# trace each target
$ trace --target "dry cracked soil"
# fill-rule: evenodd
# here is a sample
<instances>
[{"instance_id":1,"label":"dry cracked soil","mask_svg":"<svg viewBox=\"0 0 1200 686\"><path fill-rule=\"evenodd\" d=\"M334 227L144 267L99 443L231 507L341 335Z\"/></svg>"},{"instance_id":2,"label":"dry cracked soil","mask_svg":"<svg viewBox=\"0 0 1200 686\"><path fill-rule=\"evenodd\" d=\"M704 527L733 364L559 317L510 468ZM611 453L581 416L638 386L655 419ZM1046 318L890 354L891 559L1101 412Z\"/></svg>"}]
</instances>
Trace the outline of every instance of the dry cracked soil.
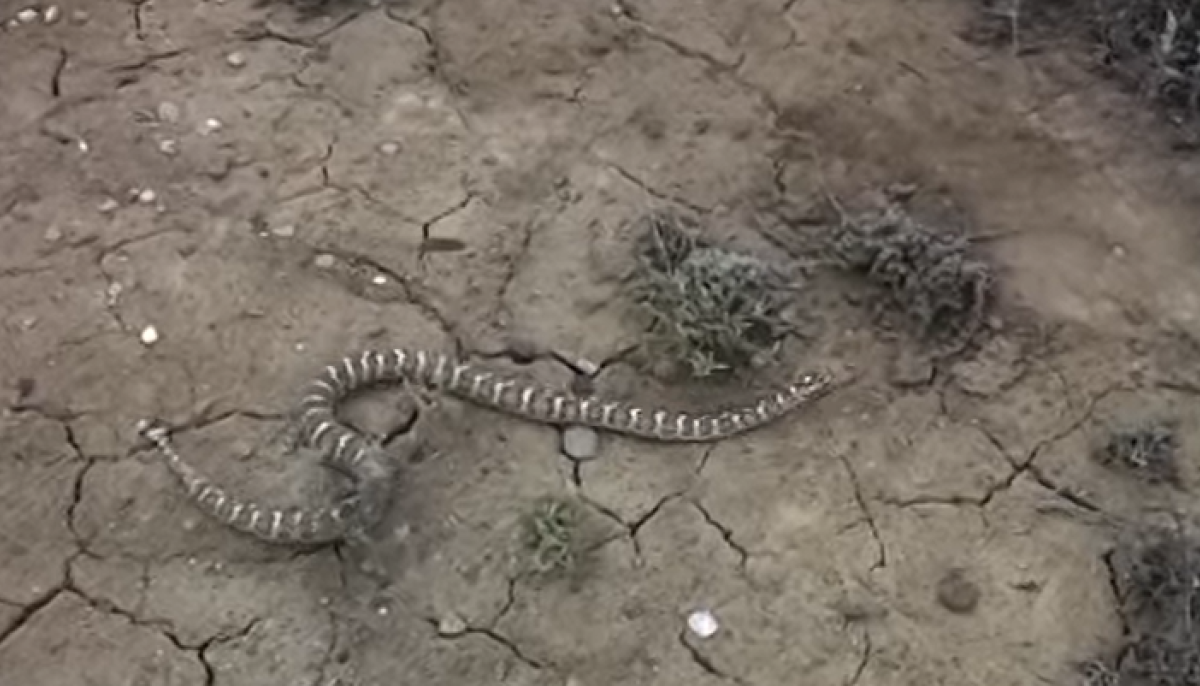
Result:
<instances>
[{"instance_id":1,"label":"dry cracked soil","mask_svg":"<svg viewBox=\"0 0 1200 686\"><path fill-rule=\"evenodd\" d=\"M245 0L66 1L50 8L0 0L0 50L0 382L0 682L3 686L512 684L589 686L698 684L716 686L1078 683L1077 664L1113 648L1123 634L1104 557L1118 524L1161 509L1193 514L1200 426L1200 286L1196 155L1172 145L1160 121L1065 48L1022 56L966 39L973 4L959 0L605 0L424 0L307 6ZM385 537L369 549L272 547L233 533L193 509L133 427L153 415L178 423L180 450L229 485L275 502L310 497L325 483L311 460L286 456L278 440L299 387L324 363L366 346L454 347L554 386L574 383L570 359L596 362L599 393L691 409L746 392L742 387L665 382L641 373L621 356L643 331L622 291L635 218L660 207L690 212L722 243L804 269L805 336L788 339L776 376L827 364L853 373L835 393L758 432L711 445L663 445L603 435L597 459L575 465L562 455L556 430L444 398L432 398L427 452L407 465ZM828 269L812 252L813 229L831 221L828 198L866 203L897 183L931 214L961 223L997 269L999 288L985 343L929 366L915 337L877 327L864 285ZM520 572L520 523L531 502L553 494L578 497L592 543L570 579L535 580ZM1180 485L1166 488L1123 477L1088 456L1111 422L1160 417L1178 422L1183 450ZM357 422L386 432L404 421L403 402L382 392L350 408ZM705 639L687 628L692 611L710 610L720 629Z\"/></svg>"}]
</instances>

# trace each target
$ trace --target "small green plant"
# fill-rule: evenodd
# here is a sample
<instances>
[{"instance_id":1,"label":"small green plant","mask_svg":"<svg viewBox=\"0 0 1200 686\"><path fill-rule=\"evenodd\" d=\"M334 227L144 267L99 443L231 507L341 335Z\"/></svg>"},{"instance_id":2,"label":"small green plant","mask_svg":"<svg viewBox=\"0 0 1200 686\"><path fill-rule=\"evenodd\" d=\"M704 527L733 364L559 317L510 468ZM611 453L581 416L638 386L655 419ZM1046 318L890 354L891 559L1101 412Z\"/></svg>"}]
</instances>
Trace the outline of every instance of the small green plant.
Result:
<instances>
[{"instance_id":1,"label":"small green plant","mask_svg":"<svg viewBox=\"0 0 1200 686\"><path fill-rule=\"evenodd\" d=\"M574 569L580 552L579 543L580 512L575 502L562 498L548 497L539 500L525 516L523 521L522 544L529 572L539 576L546 576L569 572Z\"/></svg>"},{"instance_id":2,"label":"small green plant","mask_svg":"<svg viewBox=\"0 0 1200 686\"><path fill-rule=\"evenodd\" d=\"M668 212L657 212L644 219L645 229L638 237L637 255L639 265L633 298L650 317L651 344L662 354L687 366L694 377L705 377L746 367L776 347L783 335L792 330L785 317L792 298L784 275L757 258L708 245L697 237L683 218Z\"/></svg>"}]
</instances>

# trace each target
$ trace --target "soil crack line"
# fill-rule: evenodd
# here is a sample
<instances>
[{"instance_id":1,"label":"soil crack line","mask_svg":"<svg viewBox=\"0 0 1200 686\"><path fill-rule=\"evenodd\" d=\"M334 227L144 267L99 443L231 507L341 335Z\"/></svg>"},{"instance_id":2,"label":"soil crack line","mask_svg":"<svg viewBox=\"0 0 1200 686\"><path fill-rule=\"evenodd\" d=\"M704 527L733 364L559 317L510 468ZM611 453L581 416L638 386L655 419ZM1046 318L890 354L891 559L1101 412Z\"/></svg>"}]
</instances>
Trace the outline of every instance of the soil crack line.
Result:
<instances>
[{"instance_id":1,"label":"soil crack line","mask_svg":"<svg viewBox=\"0 0 1200 686\"><path fill-rule=\"evenodd\" d=\"M690 502L703 518L707 524L717 530L726 544L738 556L738 569L744 572L750 555L747 549L736 541L732 529L715 518L709 510L705 508L701 502L694 500Z\"/></svg>"},{"instance_id":2,"label":"soil crack line","mask_svg":"<svg viewBox=\"0 0 1200 686\"><path fill-rule=\"evenodd\" d=\"M838 458L846 471L852 486L855 500L859 508L862 512L877 548L877 554L875 562L870 567L871 572L887 566L887 549L874 516L869 507L863 492L860 479L850 460L844 455L839 454Z\"/></svg>"}]
</instances>

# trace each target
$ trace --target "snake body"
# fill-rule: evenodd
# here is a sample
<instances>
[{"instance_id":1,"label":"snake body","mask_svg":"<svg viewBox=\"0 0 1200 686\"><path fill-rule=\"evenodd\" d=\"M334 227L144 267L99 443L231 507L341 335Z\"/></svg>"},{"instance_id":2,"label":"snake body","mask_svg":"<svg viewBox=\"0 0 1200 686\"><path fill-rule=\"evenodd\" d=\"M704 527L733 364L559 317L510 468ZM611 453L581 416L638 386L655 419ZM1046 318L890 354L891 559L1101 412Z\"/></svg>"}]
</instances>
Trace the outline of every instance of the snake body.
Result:
<instances>
[{"instance_id":1,"label":"snake body","mask_svg":"<svg viewBox=\"0 0 1200 686\"><path fill-rule=\"evenodd\" d=\"M823 373L805 373L798 380L745 406L697 415L564 392L496 372L439 352L396 348L391 350L367 350L327 366L305 388L298 411L298 432L301 443L318 451L327 465L349 476L356 483L352 494L330 507L271 509L238 498L195 470L173 449L167 429L159 422L142 422L140 432L156 445L191 500L203 511L228 526L270 543L323 543L340 541L368 529L381 515L389 500L393 461L385 460L380 446L338 420L335 413L339 402L362 388L384 384L410 384L454 396L477 405L545 424L557 426L583 426L661 442L711 442L725 439L762 426L819 397L832 387L832 377ZM412 431L404 437L403 450L416 450Z\"/></svg>"}]
</instances>

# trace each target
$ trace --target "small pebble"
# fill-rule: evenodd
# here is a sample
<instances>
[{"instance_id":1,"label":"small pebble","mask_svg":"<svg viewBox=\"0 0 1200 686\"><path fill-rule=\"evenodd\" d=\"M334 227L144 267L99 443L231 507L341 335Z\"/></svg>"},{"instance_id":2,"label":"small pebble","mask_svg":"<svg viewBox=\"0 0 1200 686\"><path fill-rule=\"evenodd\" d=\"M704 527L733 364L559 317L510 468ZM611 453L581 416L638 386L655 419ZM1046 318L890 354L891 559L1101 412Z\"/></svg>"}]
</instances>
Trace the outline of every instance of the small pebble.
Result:
<instances>
[{"instance_id":1,"label":"small pebble","mask_svg":"<svg viewBox=\"0 0 1200 686\"><path fill-rule=\"evenodd\" d=\"M703 610L692 613L688 618L688 627L694 634L701 638L709 638L716 634L719 628L719 624L711 612Z\"/></svg>"},{"instance_id":2,"label":"small pebble","mask_svg":"<svg viewBox=\"0 0 1200 686\"><path fill-rule=\"evenodd\" d=\"M245 66L247 61L244 55L239 52L228 53L225 59L227 64L231 67L236 68L240 68Z\"/></svg>"},{"instance_id":3,"label":"small pebble","mask_svg":"<svg viewBox=\"0 0 1200 686\"><path fill-rule=\"evenodd\" d=\"M398 143L389 141L381 144L378 149L382 154L390 156L397 154L399 151L400 147Z\"/></svg>"},{"instance_id":4,"label":"small pebble","mask_svg":"<svg viewBox=\"0 0 1200 686\"><path fill-rule=\"evenodd\" d=\"M118 201L110 197L105 199L99 206L98 208L101 213L110 213L118 209L120 205Z\"/></svg>"},{"instance_id":5,"label":"small pebble","mask_svg":"<svg viewBox=\"0 0 1200 686\"><path fill-rule=\"evenodd\" d=\"M33 8L27 8L17 13L16 18L20 23L27 24L34 22L41 16L37 9Z\"/></svg>"},{"instance_id":6,"label":"small pebble","mask_svg":"<svg viewBox=\"0 0 1200 686\"><path fill-rule=\"evenodd\" d=\"M181 111L178 105L171 102L163 102L158 105L156 112L157 116L160 122L170 124L177 123L181 116Z\"/></svg>"},{"instance_id":7,"label":"small pebble","mask_svg":"<svg viewBox=\"0 0 1200 686\"><path fill-rule=\"evenodd\" d=\"M172 139L167 139L160 141L158 148L161 153L168 156L175 156L178 152L178 145L176 141Z\"/></svg>"},{"instance_id":8,"label":"small pebble","mask_svg":"<svg viewBox=\"0 0 1200 686\"><path fill-rule=\"evenodd\" d=\"M77 142L77 146L81 153L86 154L90 151L90 145L84 139L79 139Z\"/></svg>"},{"instance_id":9,"label":"small pebble","mask_svg":"<svg viewBox=\"0 0 1200 686\"><path fill-rule=\"evenodd\" d=\"M581 358L575 361L575 366L579 372L587 376L592 377L596 375L600 370L599 364L586 359Z\"/></svg>"},{"instance_id":10,"label":"small pebble","mask_svg":"<svg viewBox=\"0 0 1200 686\"><path fill-rule=\"evenodd\" d=\"M45 240L52 243L59 241L62 237L62 231L56 226L51 226L46 231L44 235Z\"/></svg>"},{"instance_id":11,"label":"small pebble","mask_svg":"<svg viewBox=\"0 0 1200 686\"><path fill-rule=\"evenodd\" d=\"M16 18L12 18L7 20L4 25L7 30L14 30L20 27L20 23Z\"/></svg>"},{"instance_id":12,"label":"small pebble","mask_svg":"<svg viewBox=\"0 0 1200 686\"><path fill-rule=\"evenodd\" d=\"M215 118L207 118L203 124L200 130L201 135L208 135L220 131L223 127L223 123L219 120Z\"/></svg>"},{"instance_id":13,"label":"small pebble","mask_svg":"<svg viewBox=\"0 0 1200 686\"><path fill-rule=\"evenodd\" d=\"M315 266L322 269L328 269L333 267L335 263L335 259L333 255L327 254L319 254L314 260Z\"/></svg>"},{"instance_id":14,"label":"small pebble","mask_svg":"<svg viewBox=\"0 0 1200 686\"><path fill-rule=\"evenodd\" d=\"M282 238L289 238L295 235L296 230L294 225L286 224L288 225L283 225L272 228L271 233L276 236Z\"/></svg>"},{"instance_id":15,"label":"small pebble","mask_svg":"<svg viewBox=\"0 0 1200 686\"><path fill-rule=\"evenodd\" d=\"M140 335L140 339L143 344L149 346L155 344L159 339L159 335L156 328L153 326L148 326L143 329Z\"/></svg>"},{"instance_id":16,"label":"small pebble","mask_svg":"<svg viewBox=\"0 0 1200 686\"><path fill-rule=\"evenodd\" d=\"M61 11L59 7L55 5L52 5L44 10L42 17L45 24L52 24L58 21L61 15Z\"/></svg>"},{"instance_id":17,"label":"small pebble","mask_svg":"<svg viewBox=\"0 0 1200 686\"><path fill-rule=\"evenodd\" d=\"M387 284L388 280L385 275L377 275L373 277L372 281L375 285L382 286Z\"/></svg>"},{"instance_id":18,"label":"small pebble","mask_svg":"<svg viewBox=\"0 0 1200 686\"><path fill-rule=\"evenodd\" d=\"M562 433L562 451L570 458L577 461L584 461L594 459L598 452L598 433L589 427L577 426L569 426Z\"/></svg>"},{"instance_id":19,"label":"small pebble","mask_svg":"<svg viewBox=\"0 0 1200 686\"><path fill-rule=\"evenodd\" d=\"M151 189L143 189L137 195L137 199L139 203L148 205L154 203L157 199L156 192Z\"/></svg>"},{"instance_id":20,"label":"small pebble","mask_svg":"<svg viewBox=\"0 0 1200 686\"><path fill-rule=\"evenodd\" d=\"M439 620L438 627L438 635L444 637L455 637L460 636L466 632L468 628L466 622L460 617L453 613L448 613Z\"/></svg>"}]
</instances>

